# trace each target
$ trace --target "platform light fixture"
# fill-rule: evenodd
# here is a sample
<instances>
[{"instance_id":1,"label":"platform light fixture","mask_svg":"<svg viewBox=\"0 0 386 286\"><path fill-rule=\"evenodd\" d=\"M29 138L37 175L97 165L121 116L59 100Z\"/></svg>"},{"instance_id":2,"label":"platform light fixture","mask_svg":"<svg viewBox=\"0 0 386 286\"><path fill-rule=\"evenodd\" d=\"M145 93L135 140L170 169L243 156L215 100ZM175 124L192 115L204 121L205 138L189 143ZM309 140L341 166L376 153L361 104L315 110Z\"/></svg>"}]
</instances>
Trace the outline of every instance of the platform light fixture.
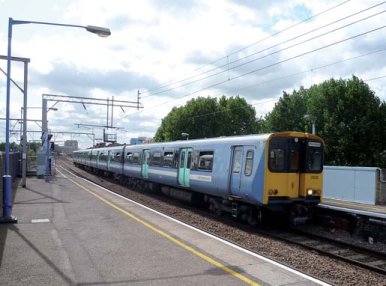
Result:
<instances>
[{"instance_id":1,"label":"platform light fixture","mask_svg":"<svg viewBox=\"0 0 386 286\"><path fill-rule=\"evenodd\" d=\"M315 125L316 118L315 116L310 114L305 114L303 118L307 121L310 121L312 124L312 134L314 134L315 136L316 132Z\"/></svg>"},{"instance_id":2,"label":"platform light fixture","mask_svg":"<svg viewBox=\"0 0 386 286\"><path fill-rule=\"evenodd\" d=\"M182 132L181 135L181 136L185 138L186 136L186 140L189 140L189 133Z\"/></svg>"}]
</instances>

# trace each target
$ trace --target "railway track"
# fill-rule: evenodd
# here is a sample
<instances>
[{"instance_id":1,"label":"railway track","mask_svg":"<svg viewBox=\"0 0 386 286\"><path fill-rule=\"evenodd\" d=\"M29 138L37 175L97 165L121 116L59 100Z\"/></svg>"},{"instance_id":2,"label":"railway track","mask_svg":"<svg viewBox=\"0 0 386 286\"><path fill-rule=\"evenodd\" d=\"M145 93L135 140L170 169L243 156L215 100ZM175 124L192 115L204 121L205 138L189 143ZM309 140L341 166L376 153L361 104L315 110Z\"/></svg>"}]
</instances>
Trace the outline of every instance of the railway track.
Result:
<instances>
[{"instance_id":1,"label":"railway track","mask_svg":"<svg viewBox=\"0 0 386 286\"><path fill-rule=\"evenodd\" d=\"M302 231L298 229L283 230L277 229L267 230L262 230L259 232L274 238L304 247L330 257L341 260L372 271L386 275L386 255L369 249L347 243L342 241L338 241Z\"/></svg>"},{"instance_id":2,"label":"railway track","mask_svg":"<svg viewBox=\"0 0 386 286\"><path fill-rule=\"evenodd\" d=\"M335 259L340 260L383 275L386 275L386 254L381 253L374 251L348 243L342 241L338 241L303 231L301 229L265 228L259 228L251 227L240 222L230 221L226 223L233 227L253 233L262 235L302 247L316 252ZM81 177L85 177L78 171L79 169L73 166L68 162L63 162L66 167ZM216 216L207 211L195 209L195 211L206 217L216 218ZM247 247L246 246L223 237L222 238L249 250L255 252L254 250ZM220 236L218 234L214 233L207 229L201 228L202 230L210 233L216 236ZM102 185L98 182L94 181L95 184ZM199 228L196 224L194 227ZM188 224L190 222L184 222Z\"/></svg>"}]
</instances>

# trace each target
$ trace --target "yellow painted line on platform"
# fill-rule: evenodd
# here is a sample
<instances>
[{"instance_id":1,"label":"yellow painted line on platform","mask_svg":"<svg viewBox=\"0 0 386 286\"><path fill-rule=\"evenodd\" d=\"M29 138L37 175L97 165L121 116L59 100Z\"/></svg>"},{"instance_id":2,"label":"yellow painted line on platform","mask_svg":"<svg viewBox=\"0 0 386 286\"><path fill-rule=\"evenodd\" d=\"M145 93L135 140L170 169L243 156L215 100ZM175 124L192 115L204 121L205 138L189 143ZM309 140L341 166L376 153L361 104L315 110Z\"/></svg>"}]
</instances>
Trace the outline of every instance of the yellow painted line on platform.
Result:
<instances>
[{"instance_id":1,"label":"yellow painted line on platform","mask_svg":"<svg viewBox=\"0 0 386 286\"><path fill-rule=\"evenodd\" d=\"M199 257L222 270L237 278L250 285L261 286L258 283L228 267L222 263L195 249L168 234L151 224L141 219L128 211L123 209L106 199L90 190L84 186L75 181L70 178L65 176L64 174L59 171L64 177L82 189L96 197L100 200L111 206L113 208L128 216L134 220L140 223L155 232L164 237L175 244L186 250Z\"/></svg>"}]
</instances>

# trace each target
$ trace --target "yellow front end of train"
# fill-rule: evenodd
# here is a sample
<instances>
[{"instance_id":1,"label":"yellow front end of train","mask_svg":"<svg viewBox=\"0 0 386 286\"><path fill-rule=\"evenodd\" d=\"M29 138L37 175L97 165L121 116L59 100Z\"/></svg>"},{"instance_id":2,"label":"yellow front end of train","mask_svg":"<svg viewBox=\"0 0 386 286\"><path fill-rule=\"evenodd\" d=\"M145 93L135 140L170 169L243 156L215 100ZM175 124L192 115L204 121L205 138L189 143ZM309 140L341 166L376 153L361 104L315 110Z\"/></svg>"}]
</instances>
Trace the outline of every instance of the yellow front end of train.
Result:
<instances>
[{"instance_id":1,"label":"yellow front end of train","mask_svg":"<svg viewBox=\"0 0 386 286\"><path fill-rule=\"evenodd\" d=\"M264 190L264 204L270 209L277 211L281 209L288 210L294 207L307 209L311 206L317 205L320 201L322 196L323 182L323 140L319 137L311 134L296 132L286 132L271 135L266 142L265 165Z\"/></svg>"}]
</instances>

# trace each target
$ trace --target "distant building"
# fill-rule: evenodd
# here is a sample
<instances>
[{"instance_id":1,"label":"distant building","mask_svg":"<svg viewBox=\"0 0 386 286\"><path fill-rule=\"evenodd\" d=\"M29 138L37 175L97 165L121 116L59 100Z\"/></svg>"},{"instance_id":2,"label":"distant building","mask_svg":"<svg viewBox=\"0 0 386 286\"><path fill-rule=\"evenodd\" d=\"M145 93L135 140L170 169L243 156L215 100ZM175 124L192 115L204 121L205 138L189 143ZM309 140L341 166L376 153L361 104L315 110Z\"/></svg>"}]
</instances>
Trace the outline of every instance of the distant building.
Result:
<instances>
[{"instance_id":1,"label":"distant building","mask_svg":"<svg viewBox=\"0 0 386 286\"><path fill-rule=\"evenodd\" d=\"M136 138L131 138L130 141L130 145L144 144L148 144L153 142L153 139L151 138L143 137L140 137Z\"/></svg>"},{"instance_id":2,"label":"distant building","mask_svg":"<svg viewBox=\"0 0 386 286\"><path fill-rule=\"evenodd\" d=\"M62 152L68 155L72 154L72 152L78 150L78 141L76 140L66 140L63 147L61 147Z\"/></svg>"},{"instance_id":3,"label":"distant building","mask_svg":"<svg viewBox=\"0 0 386 286\"><path fill-rule=\"evenodd\" d=\"M101 143L96 143L95 146L95 148L101 148L106 147L106 143L104 142L99 142Z\"/></svg>"},{"instance_id":4,"label":"distant building","mask_svg":"<svg viewBox=\"0 0 386 286\"><path fill-rule=\"evenodd\" d=\"M145 139L144 137L139 137L137 138L131 138L130 141L130 145L132 145L143 144L143 143Z\"/></svg>"},{"instance_id":5,"label":"distant building","mask_svg":"<svg viewBox=\"0 0 386 286\"><path fill-rule=\"evenodd\" d=\"M78 141L76 140L66 140L64 143L64 147L67 147L72 148L76 150L78 150Z\"/></svg>"}]
</instances>

